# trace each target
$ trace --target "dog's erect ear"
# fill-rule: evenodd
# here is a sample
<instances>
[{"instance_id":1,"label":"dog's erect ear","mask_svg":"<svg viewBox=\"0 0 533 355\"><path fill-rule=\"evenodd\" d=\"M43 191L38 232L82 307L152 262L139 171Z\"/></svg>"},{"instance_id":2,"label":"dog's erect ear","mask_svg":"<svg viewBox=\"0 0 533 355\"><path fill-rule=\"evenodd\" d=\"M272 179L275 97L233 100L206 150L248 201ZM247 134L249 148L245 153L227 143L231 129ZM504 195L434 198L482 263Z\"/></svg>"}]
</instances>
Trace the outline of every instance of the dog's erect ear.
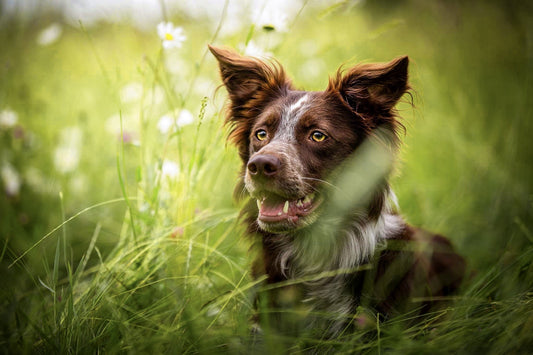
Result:
<instances>
[{"instance_id":1,"label":"dog's erect ear","mask_svg":"<svg viewBox=\"0 0 533 355\"><path fill-rule=\"evenodd\" d=\"M343 74L340 70L335 77L330 79L328 90L339 92L342 98L349 107L357 113L365 117L372 118L384 115L387 116L401 97L405 93L409 90L408 79L408 56L403 56L395 59L387 63L371 64L363 64L355 66Z\"/></svg>"},{"instance_id":2,"label":"dog's erect ear","mask_svg":"<svg viewBox=\"0 0 533 355\"><path fill-rule=\"evenodd\" d=\"M210 50L218 61L223 82L228 91L231 102L226 122L231 128L229 139L237 145L241 159L246 162L249 156L249 142L250 132L255 119L264 108L267 103L277 98L292 87L282 67L276 62L268 63L252 57L242 56L231 50L216 47L208 46Z\"/></svg>"},{"instance_id":3,"label":"dog's erect ear","mask_svg":"<svg viewBox=\"0 0 533 355\"><path fill-rule=\"evenodd\" d=\"M242 56L231 50L208 45L209 49L218 61L223 82L228 91L231 101L240 106L261 93L264 95L273 95L290 84L283 70L280 65L271 65L252 57Z\"/></svg>"}]
</instances>

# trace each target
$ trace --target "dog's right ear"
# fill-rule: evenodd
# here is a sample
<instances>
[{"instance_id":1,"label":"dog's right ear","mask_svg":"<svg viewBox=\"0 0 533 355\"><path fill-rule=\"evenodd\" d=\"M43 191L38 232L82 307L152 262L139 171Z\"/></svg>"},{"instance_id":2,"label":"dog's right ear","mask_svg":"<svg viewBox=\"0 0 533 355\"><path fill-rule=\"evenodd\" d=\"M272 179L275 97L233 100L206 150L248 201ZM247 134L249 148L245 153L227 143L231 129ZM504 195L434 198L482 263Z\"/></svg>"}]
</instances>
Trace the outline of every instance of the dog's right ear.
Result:
<instances>
[{"instance_id":1,"label":"dog's right ear","mask_svg":"<svg viewBox=\"0 0 533 355\"><path fill-rule=\"evenodd\" d=\"M289 83L283 70L279 64L275 63L271 65L253 57L242 56L232 50L208 45L209 50L214 55L218 62L223 82L228 91L231 101L235 104L241 105L250 99L257 98L258 94L269 95L273 96L288 85Z\"/></svg>"},{"instance_id":2,"label":"dog's right ear","mask_svg":"<svg viewBox=\"0 0 533 355\"><path fill-rule=\"evenodd\" d=\"M249 141L251 128L255 119L268 102L274 100L290 88L290 83L282 67L276 62L268 63L252 57L242 56L231 50L208 45L209 49L218 62L223 83L228 92L231 103L226 122L231 128L229 139L238 146L241 159L246 163L249 153Z\"/></svg>"}]
</instances>

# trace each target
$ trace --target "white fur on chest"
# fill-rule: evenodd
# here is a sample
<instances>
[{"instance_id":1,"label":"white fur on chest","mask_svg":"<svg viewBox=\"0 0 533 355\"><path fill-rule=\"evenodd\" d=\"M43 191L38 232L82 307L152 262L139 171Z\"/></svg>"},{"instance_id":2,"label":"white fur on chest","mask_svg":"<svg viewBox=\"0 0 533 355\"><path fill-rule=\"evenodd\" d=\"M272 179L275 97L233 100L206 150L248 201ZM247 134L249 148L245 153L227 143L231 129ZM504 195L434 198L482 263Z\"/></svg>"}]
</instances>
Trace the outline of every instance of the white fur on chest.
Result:
<instances>
[{"instance_id":1,"label":"white fur on chest","mask_svg":"<svg viewBox=\"0 0 533 355\"><path fill-rule=\"evenodd\" d=\"M342 327L342 320L345 316L354 312L356 304L353 294L346 289L346 273L352 272L358 267L369 261L380 244L386 243L386 240L400 234L405 227L405 222L400 216L394 213L391 204L395 204L394 196L392 192L384 205L381 214L377 220L369 220L365 218L356 219L350 229L344 231L328 240L311 240L306 243L305 235L279 237L277 245L279 251L278 264L284 275L290 279L303 280L297 284L302 286L305 291L301 300L312 310L320 310L339 320L329 326ZM309 246L315 247L318 242L318 247L310 251Z\"/></svg>"},{"instance_id":2,"label":"white fur on chest","mask_svg":"<svg viewBox=\"0 0 533 355\"><path fill-rule=\"evenodd\" d=\"M384 205L378 220L368 220L364 218L356 218L349 229L342 231L340 235L318 240L301 240L307 235L285 236L279 239L278 245L280 252L278 260L280 267L287 277L307 276L312 273L317 273L340 269L351 269L365 263L371 258L379 244L399 234L405 227L405 222L400 216L394 213L391 204L395 202L395 195L391 192L389 199ZM318 255L309 255L301 248L318 246ZM301 260L305 258L310 260Z\"/></svg>"}]
</instances>

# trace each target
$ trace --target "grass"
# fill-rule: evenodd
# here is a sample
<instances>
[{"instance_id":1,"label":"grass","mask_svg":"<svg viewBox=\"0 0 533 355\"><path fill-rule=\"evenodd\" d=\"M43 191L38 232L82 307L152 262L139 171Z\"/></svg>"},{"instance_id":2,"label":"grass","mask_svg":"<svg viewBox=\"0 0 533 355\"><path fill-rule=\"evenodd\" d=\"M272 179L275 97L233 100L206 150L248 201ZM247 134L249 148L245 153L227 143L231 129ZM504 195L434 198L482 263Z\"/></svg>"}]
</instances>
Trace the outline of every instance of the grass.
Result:
<instances>
[{"instance_id":1,"label":"grass","mask_svg":"<svg viewBox=\"0 0 533 355\"><path fill-rule=\"evenodd\" d=\"M247 22L238 33L227 34L204 22L181 16L172 19L185 28L188 38L181 50L163 52L155 32L142 32L126 24L64 26L60 40L48 46L36 46L35 36L57 16L46 14L30 23L20 18L2 19L0 35L0 111L10 108L20 117L16 127L0 127L0 165L10 164L21 178L20 192L0 197L1 270L2 274L0 344L3 353L127 353L300 352L314 348L345 353L527 353L533 344L533 193L531 96L532 74L531 8L514 2L429 3L412 0L391 7L375 2L314 7L310 3L290 23L290 32L266 31ZM408 53L416 107L400 106L407 130L399 166L392 182L407 221L448 236L468 260L471 276L454 303L417 325L406 325L403 318L380 323L370 318L361 330L337 340L325 340L313 334L281 339L268 333L255 346L250 331L254 292L261 286L248 275L252 257L237 218L239 207L231 200L240 162L234 148L226 145L223 121L224 90L213 93L219 82L215 61L205 54L207 42L237 47L249 39L273 53L292 75L297 86L312 90L322 90L339 65L365 61L383 61ZM163 134L156 127L163 114L178 116L183 108L192 113L194 123ZM76 168L61 172L53 158L62 145L80 151ZM129 100L125 86L137 91L137 97ZM180 168L176 171L166 171L169 162ZM223 30L229 15L220 17ZM67 139L79 135L78 144Z\"/></svg>"}]
</instances>

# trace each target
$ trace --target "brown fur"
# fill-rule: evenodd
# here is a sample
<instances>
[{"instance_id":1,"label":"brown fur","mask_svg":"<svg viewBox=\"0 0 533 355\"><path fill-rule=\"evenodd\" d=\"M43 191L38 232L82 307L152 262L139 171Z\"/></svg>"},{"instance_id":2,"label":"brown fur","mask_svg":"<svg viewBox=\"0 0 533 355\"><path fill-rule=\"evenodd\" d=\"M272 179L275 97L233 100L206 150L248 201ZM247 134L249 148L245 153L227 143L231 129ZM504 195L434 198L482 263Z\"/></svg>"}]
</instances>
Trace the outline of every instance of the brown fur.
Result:
<instances>
[{"instance_id":1,"label":"brown fur","mask_svg":"<svg viewBox=\"0 0 533 355\"><path fill-rule=\"evenodd\" d=\"M450 242L443 236L431 234L421 229L407 226L401 234L389 242L387 248L379 251L373 258L376 267L354 274L353 281L353 292L359 295L361 304L375 308L381 315L400 314L416 308L420 312L426 312L442 303L460 287L465 269L465 260L455 252Z\"/></svg>"}]
</instances>

